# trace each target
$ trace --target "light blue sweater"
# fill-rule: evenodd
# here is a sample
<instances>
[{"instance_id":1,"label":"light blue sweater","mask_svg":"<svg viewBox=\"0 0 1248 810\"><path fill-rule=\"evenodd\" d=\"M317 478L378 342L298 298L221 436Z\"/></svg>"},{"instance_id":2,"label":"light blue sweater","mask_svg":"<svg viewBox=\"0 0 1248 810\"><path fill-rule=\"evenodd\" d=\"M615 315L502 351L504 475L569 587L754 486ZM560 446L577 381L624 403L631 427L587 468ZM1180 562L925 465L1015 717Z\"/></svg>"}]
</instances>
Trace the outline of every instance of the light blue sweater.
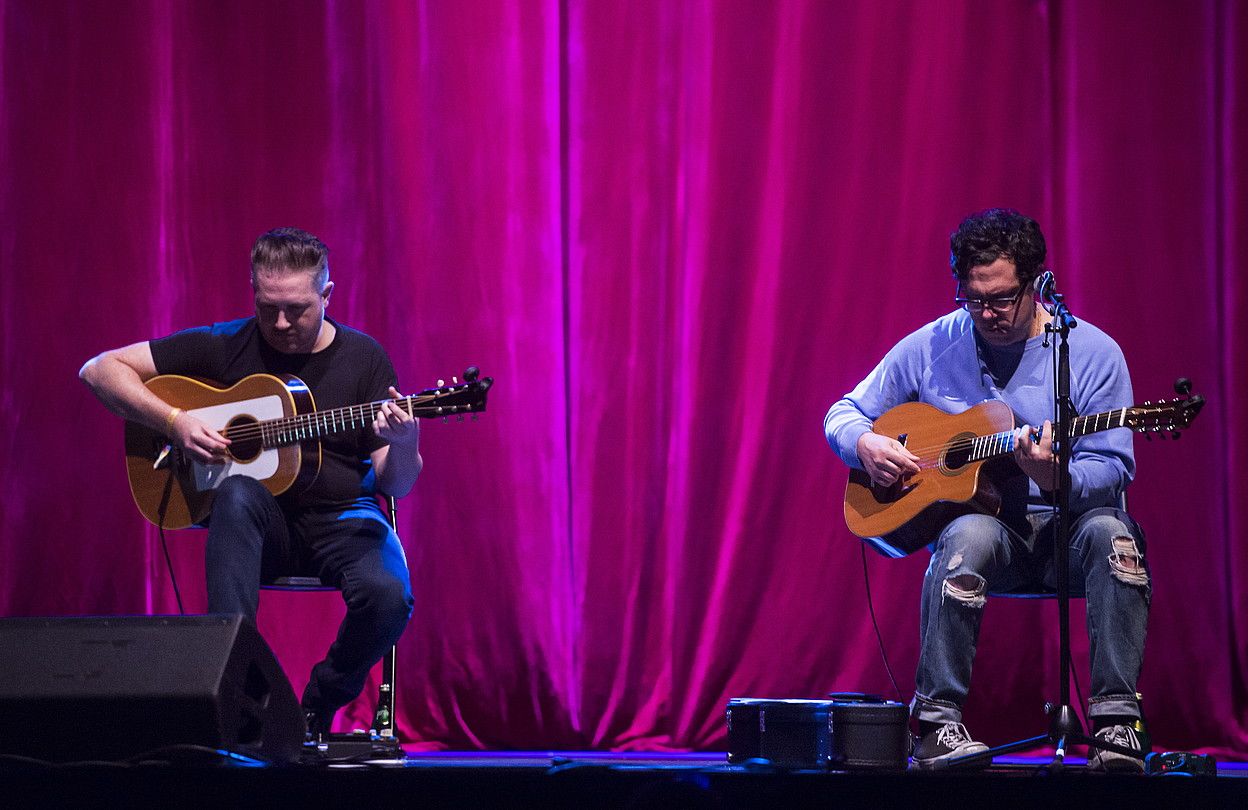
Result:
<instances>
[{"instance_id":1,"label":"light blue sweater","mask_svg":"<svg viewBox=\"0 0 1248 810\"><path fill-rule=\"evenodd\" d=\"M1026 423L1035 426L1055 417L1052 348L1043 348L1044 335L1028 339L1020 363L1004 388L997 387L980 358L971 316L959 308L903 338L856 388L832 406L825 417L825 435L832 448L852 467L862 468L856 449L858 439L882 413L899 404L917 400L949 413L959 413L987 399L1001 400L1014 411L1017 426ZM1082 319L1070 333L1071 396L1078 415L1089 415L1133 405L1130 377L1120 347L1101 330ZM1072 487L1070 501L1072 512L1079 513L1098 506L1117 504L1119 495L1134 476L1133 435L1129 429L1117 428L1080 437L1074 443L1071 467ZM1036 484L1030 481L1028 510L1049 509Z\"/></svg>"}]
</instances>

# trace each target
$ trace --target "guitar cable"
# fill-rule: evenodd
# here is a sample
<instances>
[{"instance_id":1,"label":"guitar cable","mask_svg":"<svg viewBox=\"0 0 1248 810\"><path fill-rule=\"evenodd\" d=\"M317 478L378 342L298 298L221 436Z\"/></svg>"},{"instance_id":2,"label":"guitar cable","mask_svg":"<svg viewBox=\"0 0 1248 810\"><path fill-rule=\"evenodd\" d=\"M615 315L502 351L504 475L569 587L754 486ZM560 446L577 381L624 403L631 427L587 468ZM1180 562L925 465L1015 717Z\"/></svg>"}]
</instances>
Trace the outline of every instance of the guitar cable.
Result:
<instances>
[{"instance_id":1,"label":"guitar cable","mask_svg":"<svg viewBox=\"0 0 1248 810\"><path fill-rule=\"evenodd\" d=\"M185 612L176 577L167 545L163 524L157 526L164 558L169 576L174 592L178 608L179 615L185 615Z\"/></svg>"},{"instance_id":2,"label":"guitar cable","mask_svg":"<svg viewBox=\"0 0 1248 810\"><path fill-rule=\"evenodd\" d=\"M859 545L864 582L868 606L877 642L884 666L897 696L899 702L905 702L901 691L895 678L888 659L874 609L869 577L869 573L865 551L865 543L860 542Z\"/></svg>"},{"instance_id":3,"label":"guitar cable","mask_svg":"<svg viewBox=\"0 0 1248 810\"><path fill-rule=\"evenodd\" d=\"M859 543L860 554L867 600L869 611L882 660L899 702L905 702L904 697L899 687L889 662L874 609L869 577L869 572L864 543ZM1076 709L1078 713L1082 718L1085 730L1091 728L1086 710L1086 704L1083 697L1077 669L1072 667L1070 671L1077 700Z\"/></svg>"}]
</instances>

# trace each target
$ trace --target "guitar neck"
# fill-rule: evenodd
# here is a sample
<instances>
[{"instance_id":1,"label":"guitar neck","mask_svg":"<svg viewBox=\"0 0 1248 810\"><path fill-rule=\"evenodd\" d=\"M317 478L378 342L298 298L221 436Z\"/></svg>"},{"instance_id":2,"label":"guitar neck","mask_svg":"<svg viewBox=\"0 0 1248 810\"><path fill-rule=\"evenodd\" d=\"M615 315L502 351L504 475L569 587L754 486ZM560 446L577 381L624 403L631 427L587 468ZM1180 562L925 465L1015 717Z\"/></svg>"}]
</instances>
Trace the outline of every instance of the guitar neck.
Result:
<instances>
[{"instance_id":1,"label":"guitar neck","mask_svg":"<svg viewBox=\"0 0 1248 810\"><path fill-rule=\"evenodd\" d=\"M269 448L285 446L348 431L364 429L371 425L383 405L392 401L414 418L433 418L471 410L471 405L457 405L447 406L440 404L436 394L425 394L383 400L321 411L315 411L290 417L260 421L247 429L253 431L259 427L262 445Z\"/></svg>"},{"instance_id":2,"label":"guitar neck","mask_svg":"<svg viewBox=\"0 0 1248 810\"><path fill-rule=\"evenodd\" d=\"M1130 409L1126 407L1083 417L1077 417L1072 421L1070 433L1071 439L1119 427L1128 427L1127 416ZM970 461L984 460L1013 453L1015 446L1015 432L1010 430L971 439L971 448Z\"/></svg>"}]
</instances>

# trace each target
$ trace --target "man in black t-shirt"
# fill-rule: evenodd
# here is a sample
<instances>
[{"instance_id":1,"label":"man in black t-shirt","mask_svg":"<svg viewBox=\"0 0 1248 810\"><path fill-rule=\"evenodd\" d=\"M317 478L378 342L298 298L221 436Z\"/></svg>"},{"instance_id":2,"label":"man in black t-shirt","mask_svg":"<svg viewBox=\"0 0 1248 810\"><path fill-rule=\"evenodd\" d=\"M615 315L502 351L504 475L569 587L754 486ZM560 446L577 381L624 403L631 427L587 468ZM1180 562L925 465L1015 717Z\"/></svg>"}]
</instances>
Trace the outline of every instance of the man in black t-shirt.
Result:
<instances>
[{"instance_id":1,"label":"man in black t-shirt","mask_svg":"<svg viewBox=\"0 0 1248 810\"><path fill-rule=\"evenodd\" d=\"M403 497L412 487L421 469L418 422L392 402L385 403L368 429L336 433L321 439L322 459L315 481L305 491L274 497L259 481L246 475L228 475L217 487L208 524L206 568L209 613L241 613L255 621L260 583L288 573L316 575L340 588L348 611L326 657L314 667L302 701L312 735L329 732L334 713L360 693L369 670L400 636L414 607L403 549L374 499L377 492ZM192 329L105 352L85 364L79 375L113 413L165 433L182 452L206 462L227 454L231 441L195 416L162 400L143 384L158 373L202 377L228 387L254 373L293 374L306 382L318 411L399 397L396 375L388 356L374 339L324 316L332 291L325 244L304 230L283 227L260 236L251 253L251 276L256 312L254 317Z\"/></svg>"}]
</instances>

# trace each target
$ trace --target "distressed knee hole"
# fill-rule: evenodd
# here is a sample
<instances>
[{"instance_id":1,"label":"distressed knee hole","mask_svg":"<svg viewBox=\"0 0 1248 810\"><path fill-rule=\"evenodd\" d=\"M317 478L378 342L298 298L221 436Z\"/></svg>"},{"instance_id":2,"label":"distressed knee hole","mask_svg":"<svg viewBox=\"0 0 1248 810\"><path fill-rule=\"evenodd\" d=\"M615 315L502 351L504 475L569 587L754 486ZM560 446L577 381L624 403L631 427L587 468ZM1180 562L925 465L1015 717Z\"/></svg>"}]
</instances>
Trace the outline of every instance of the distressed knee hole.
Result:
<instances>
[{"instance_id":1,"label":"distressed knee hole","mask_svg":"<svg viewBox=\"0 0 1248 810\"><path fill-rule=\"evenodd\" d=\"M1143 559L1133 538L1121 536L1112 539L1113 552L1108 557L1112 575L1126 584L1143 586L1148 584L1148 575L1143 563Z\"/></svg>"},{"instance_id":2,"label":"distressed knee hole","mask_svg":"<svg viewBox=\"0 0 1248 810\"><path fill-rule=\"evenodd\" d=\"M982 608L986 603L986 583L982 578L971 575L961 575L946 578L943 583L942 594L962 603L971 608Z\"/></svg>"}]
</instances>

